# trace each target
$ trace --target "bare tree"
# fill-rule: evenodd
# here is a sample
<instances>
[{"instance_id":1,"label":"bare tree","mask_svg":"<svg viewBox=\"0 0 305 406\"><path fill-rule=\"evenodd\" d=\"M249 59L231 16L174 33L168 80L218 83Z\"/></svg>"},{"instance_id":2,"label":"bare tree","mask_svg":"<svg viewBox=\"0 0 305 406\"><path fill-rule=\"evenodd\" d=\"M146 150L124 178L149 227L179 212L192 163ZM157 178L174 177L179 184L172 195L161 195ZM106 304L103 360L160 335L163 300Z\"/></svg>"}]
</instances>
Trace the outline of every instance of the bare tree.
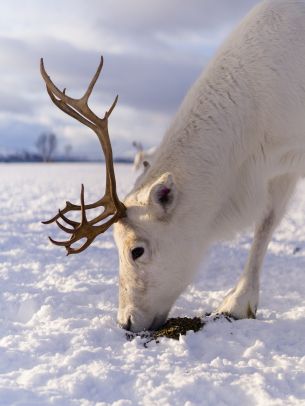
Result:
<instances>
[{"instance_id":1,"label":"bare tree","mask_svg":"<svg viewBox=\"0 0 305 406\"><path fill-rule=\"evenodd\" d=\"M35 145L43 161L47 160L46 159L46 154L47 138L47 134L43 133L41 134L40 134L36 141Z\"/></svg>"},{"instance_id":2,"label":"bare tree","mask_svg":"<svg viewBox=\"0 0 305 406\"><path fill-rule=\"evenodd\" d=\"M64 148L65 154L65 159L68 160L70 159L71 153L71 152L73 148L71 144L66 144Z\"/></svg>"},{"instance_id":3,"label":"bare tree","mask_svg":"<svg viewBox=\"0 0 305 406\"><path fill-rule=\"evenodd\" d=\"M49 162L51 161L57 146L57 138L55 134L53 133L44 133L40 134L37 140L35 145L39 152L44 162Z\"/></svg>"}]
</instances>

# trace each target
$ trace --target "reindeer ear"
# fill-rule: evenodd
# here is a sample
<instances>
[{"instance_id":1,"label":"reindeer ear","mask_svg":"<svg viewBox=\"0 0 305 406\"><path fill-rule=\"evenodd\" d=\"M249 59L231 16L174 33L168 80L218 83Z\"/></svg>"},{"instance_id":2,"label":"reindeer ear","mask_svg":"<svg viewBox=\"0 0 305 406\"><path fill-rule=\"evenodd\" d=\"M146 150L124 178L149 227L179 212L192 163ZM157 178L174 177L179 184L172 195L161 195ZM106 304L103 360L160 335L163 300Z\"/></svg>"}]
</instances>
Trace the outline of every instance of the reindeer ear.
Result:
<instances>
[{"instance_id":1,"label":"reindeer ear","mask_svg":"<svg viewBox=\"0 0 305 406\"><path fill-rule=\"evenodd\" d=\"M152 210L157 217L161 219L165 219L169 215L171 214L176 205L177 201L177 191L172 174L168 173L164 173L158 180L151 188L149 194L149 203L151 206Z\"/></svg>"}]
</instances>

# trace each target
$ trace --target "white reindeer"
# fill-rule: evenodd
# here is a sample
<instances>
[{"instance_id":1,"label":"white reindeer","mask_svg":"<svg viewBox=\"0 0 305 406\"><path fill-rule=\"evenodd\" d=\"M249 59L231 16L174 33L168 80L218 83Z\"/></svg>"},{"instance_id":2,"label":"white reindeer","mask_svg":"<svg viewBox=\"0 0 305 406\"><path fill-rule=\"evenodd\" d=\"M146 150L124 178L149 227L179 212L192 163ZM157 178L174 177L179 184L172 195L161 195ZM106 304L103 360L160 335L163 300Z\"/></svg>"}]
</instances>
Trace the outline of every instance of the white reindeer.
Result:
<instances>
[{"instance_id":1,"label":"white reindeer","mask_svg":"<svg viewBox=\"0 0 305 406\"><path fill-rule=\"evenodd\" d=\"M145 170L150 164L153 158L154 154L156 150L156 147L152 147L146 150L145 151L142 144L143 143L134 141L132 144L136 150L137 151L134 158L133 167L135 171L137 171L143 166Z\"/></svg>"},{"instance_id":2,"label":"white reindeer","mask_svg":"<svg viewBox=\"0 0 305 406\"><path fill-rule=\"evenodd\" d=\"M227 40L187 94L182 104L155 155L152 164L138 179L135 186L122 203L118 202L115 211L115 240L119 250L120 262L118 322L122 327L135 332L159 327L166 319L171 308L178 297L192 280L204 253L213 242L232 237L235 233L255 224L254 239L244 271L236 286L224 299L217 311L239 318L255 317L258 304L260 271L266 250L274 230L283 216L298 179L305 174L305 0L266 0L254 8ZM71 252L79 252L72 249L71 244L80 238L75 225L71 240L62 244ZM92 240L96 236L90 231L85 236ZM64 93L54 95L66 101Z\"/></svg>"}]
</instances>

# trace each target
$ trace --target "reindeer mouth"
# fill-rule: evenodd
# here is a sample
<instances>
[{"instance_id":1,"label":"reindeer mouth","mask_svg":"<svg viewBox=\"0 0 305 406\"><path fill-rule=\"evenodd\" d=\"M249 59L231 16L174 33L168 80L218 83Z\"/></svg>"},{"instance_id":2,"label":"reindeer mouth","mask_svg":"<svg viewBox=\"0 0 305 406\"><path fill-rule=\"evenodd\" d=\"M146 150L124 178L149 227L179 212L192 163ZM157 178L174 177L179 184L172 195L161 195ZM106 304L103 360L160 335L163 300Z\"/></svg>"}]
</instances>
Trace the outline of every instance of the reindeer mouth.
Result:
<instances>
[{"instance_id":1,"label":"reindeer mouth","mask_svg":"<svg viewBox=\"0 0 305 406\"><path fill-rule=\"evenodd\" d=\"M118 321L118 325L122 328L128 331L136 333L142 331L152 331L157 330L164 326L166 322L168 314L168 311L166 314L160 315L155 316L152 321L151 324L146 327L145 327L143 323L142 326L135 321L132 316L128 317L127 321L124 323Z\"/></svg>"}]
</instances>

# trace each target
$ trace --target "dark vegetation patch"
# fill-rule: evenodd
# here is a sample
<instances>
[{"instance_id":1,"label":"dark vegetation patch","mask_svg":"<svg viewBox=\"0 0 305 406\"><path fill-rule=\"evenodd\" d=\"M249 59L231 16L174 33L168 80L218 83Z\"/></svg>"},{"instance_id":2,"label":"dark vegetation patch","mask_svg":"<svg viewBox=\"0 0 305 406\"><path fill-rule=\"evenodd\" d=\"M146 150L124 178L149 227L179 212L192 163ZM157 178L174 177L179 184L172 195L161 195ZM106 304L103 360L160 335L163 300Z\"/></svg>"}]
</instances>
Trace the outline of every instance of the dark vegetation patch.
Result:
<instances>
[{"instance_id":1,"label":"dark vegetation patch","mask_svg":"<svg viewBox=\"0 0 305 406\"><path fill-rule=\"evenodd\" d=\"M205 317L196 317L192 318L186 317L170 318L162 327L157 330L151 331L145 331L138 333L126 333L126 338L130 341L134 339L135 337L139 337L146 340L144 346L146 347L149 342L154 341L159 342L159 338L164 337L179 340L181 335L185 335L189 331L198 332L203 328L206 323L220 319L224 319L230 322L233 320L229 316L221 315L215 315L211 316L207 313Z\"/></svg>"}]
</instances>

